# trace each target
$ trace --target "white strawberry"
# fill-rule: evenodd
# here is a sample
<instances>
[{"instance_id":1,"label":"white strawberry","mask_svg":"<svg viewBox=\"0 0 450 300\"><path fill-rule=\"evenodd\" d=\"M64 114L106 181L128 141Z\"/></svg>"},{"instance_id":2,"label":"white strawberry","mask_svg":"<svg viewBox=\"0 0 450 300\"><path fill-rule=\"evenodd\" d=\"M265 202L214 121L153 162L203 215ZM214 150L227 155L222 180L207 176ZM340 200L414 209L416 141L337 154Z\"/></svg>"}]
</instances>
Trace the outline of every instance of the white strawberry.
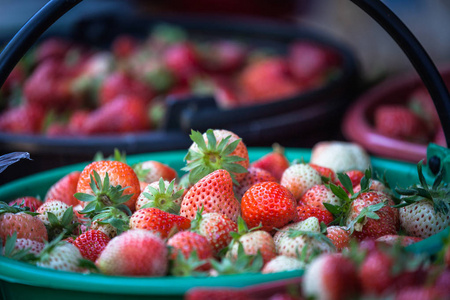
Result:
<instances>
[{"instance_id":1,"label":"white strawberry","mask_svg":"<svg viewBox=\"0 0 450 300\"><path fill-rule=\"evenodd\" d=\"M82 267L81 267L80 263L83 259L82 255L76 246L68 242L59 240L55 243L51 243L46 246L39 254L39 259L36 263L37 266L51 269L67 271L72 272L82 272L86 270Z\"/></svg>"},{"instance_id":2,"label":"white strawberry","mask_svg":"<svg viewBox=\"0 0 450 300\"><path fill-rule=\"evenodd\" d=\"M67 235L71 234L77 230L80 223L78 218L74 212L72 207L65 203L61 201L57 200L48 200L41 205L36 212L39 213L38 217L40 218L47 228L49 235L50 240L54 238L62 232L65 231Z\"/></svg>"},{"instance_id":3,"label":"white strawberry","mask_svg":"<svg viewBox=\"0 0 450 300\"><path fill-rule=\"evenodd\" d=\"M305 263L300 260L296 258L284 255L279 255L274 258L265 264L262 270L261 269L261 273L265 274L270 273L274 273L288 271L299 270L303 270L305 267Z\"/></svg>"},{"instance_id":4,"label":"white strawberry","mask_svg":"<svg viewBox=\"0 0 450 300\"><path fill-rule=\"evenodd\" d=\"M325 167L332 169L335 173L351 170L357 170L364 171L371 166L370 156L368 154L360 145L354 143L337 141L325 141L315 144L311 153L310 163Z\"/></svg>"},{"instance_id":5,"label":"white strawberry","mask_svg":"<svg viewBox=\"0 0 450 300\"><path fill-rule=\"evenodd\" d=\"M280 184L288 189L294 196L298 200L305 194L307 190L314 186L322 183L322 179L319 173L313 168L309 164L301 163L292 165L285 170L281 178Z\"/></svg>"}]
</instances>

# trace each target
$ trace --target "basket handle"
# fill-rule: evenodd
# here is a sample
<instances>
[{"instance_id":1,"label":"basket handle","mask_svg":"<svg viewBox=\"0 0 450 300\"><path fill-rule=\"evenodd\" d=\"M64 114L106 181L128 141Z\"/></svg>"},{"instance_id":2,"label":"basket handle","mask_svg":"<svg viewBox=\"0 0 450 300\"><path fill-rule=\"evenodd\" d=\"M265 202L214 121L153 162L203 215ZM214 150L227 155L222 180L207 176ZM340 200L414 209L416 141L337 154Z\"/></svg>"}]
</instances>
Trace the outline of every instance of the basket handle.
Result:
<instances>
[{"instance_id":1,"label":"basket handle","mask_svg":"<svg viewBox=\"0 0 450 300\"><path fill-rule=\"evenodd\" d=\"M379 0L350 0L363 10L382 26L401 48L415 68L429 92L432 98L438 113L444 132L446 140L448 146L450 146L450 96L447 88L442 78L435 65L423 47L416 38L401 20L384 4Z\"/></svg>"},{"instance_id":2,"label":"basket handle","mask_svg":"<svg viewBox=\"0 0 450 300\"><path fill-rule=\"evenodd\" d=\"M63 15L83 0L51 0L46 4L40 10L31 17L15 35L6 46L0 54L0 87L2 86L14 67L44 32Z\"/></svg>"}]
</instances>

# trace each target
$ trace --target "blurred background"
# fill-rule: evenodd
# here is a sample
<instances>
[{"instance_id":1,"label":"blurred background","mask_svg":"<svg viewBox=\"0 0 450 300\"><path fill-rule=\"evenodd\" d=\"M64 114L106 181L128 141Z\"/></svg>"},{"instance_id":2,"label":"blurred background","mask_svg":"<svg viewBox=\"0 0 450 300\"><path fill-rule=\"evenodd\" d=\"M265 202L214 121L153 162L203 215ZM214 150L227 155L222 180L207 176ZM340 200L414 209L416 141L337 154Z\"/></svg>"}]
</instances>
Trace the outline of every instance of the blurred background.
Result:
<instances>
[{"instance_id":1,"label":"blurred background","mask_svg":"<svg viewBox=\"0 0 450 300\"><path fill-rule=\"evenodd\" d=\"M99 151L109 154L115 146L131 154L136 153L185 148L190 143L188 136L190 128L203 130L212 124L221 126L218 120L227 120L223 127L238 131L250 146L271 146L275 141L286 147L311 147L320 140L352 140L340 129L347 110L370 89L393 77L404 74L414 74L413 66L396 43L375 21L349 0L246 0L155 0L151 1L125 0L89 0L80 3L55 23L40 39L39 44L54 36L100 42L110 37L108 48L116 37L124 33L151 32L150 26L161 19L174 21L185 20L197 31L215 28L214 38L247 35L251 32L251 37L256 44L271 45L290 56L295 51L290 48L297 40L311 40L331 46L340 56L338 66L343 68L327 84L307 90L298 97L280 95L280 105L270 101L243 107L232 106L243 99L223 88L214 91L213 97L194 96L190 104L171 104L163 109L166 119L148 133L128 133L115 137L113 133L79 137L55 135L51 137L39 133L7 132L12 125L3 125L0 115L0 149L2 154L14 151L30 151L33 160L18 163L31 173L63 165L87 160ZM443 66L450 62L450 3L445 0L385 0L385 4L405 23L422 44L436 65ZM31 16L48 2L41 0L1 0L0 5L0 40L4 46ZM2 177L5 182L24 175L13 171L14 167L6 170ZM2 99L3 112L11 108L10 100L12 92L4 92ZM201 124L200 119L207 114L214 115ZM159 106L152 109L153 118L157 118ZM347 91L336 90L332 80ZM330 107L327 111L319 111L317 107ZM142 19L150 20L149 23L137 23ZM309 63L313 60L312 56L303 60ZM248 122L242 119L243 115L249 116ZM406 98L413 91L403 92ZM28 100L21 93L18 98ZM234 30L223 30L224 25ZM257 55L253 55L249 61L254 61ZM172 120L166 121L169 112ZM417 79L412 86L419 86ZM289 111L281 111L281 105ZM373 124L373 116L367 121ZM304 28L312 32L303 33ZM309 120L315 114L315 121ZM426 146L427 141L421 143Z\"/></svg>"}]
</instances>

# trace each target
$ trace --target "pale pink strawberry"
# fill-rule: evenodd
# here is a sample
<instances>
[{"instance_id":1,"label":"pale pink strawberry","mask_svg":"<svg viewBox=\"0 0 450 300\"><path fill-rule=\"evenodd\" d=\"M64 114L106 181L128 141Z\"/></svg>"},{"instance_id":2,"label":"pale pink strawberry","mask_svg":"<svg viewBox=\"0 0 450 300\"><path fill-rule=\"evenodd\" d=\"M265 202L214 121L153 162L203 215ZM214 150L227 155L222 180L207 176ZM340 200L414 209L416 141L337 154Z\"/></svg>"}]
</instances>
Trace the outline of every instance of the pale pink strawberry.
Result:
<instances>
[{"instance_id":1,"label":"pale pink strawberry","mask_svg":"<svg viewBox=\"0 0 450 300\"><path fill-rule=\"evenodd\" d=\"M369 190L374 191L378 191L383 192L389 194L390 192L389 188L387 188L385 184L378 180L374 179L371 180L371 186L370 184ZM360 191L361 189L361 185L359 184L353 188L354 193L356 193Z\"/></svg>"},{"instance_id":2,"label":"pale pink strawberry","mask_svg":"<svg viewBox=\"0 0 450 300\"><path fill-rule=\"evenodd\" d=\"M217 170L204 177L199 181L187 192L182 201L181 206L180 215L192 220L194 219L198 210L204 208L204 213L213 212L224 214L232 220L236 222L240 212L240 203L234 196L232 179L229 173L224 170Z\"/></svg>"},{"instance_id":3,"label":"pale pink strawberry","mask_svg":"<svg viewBox=\"0 0 450 300\"><path fill-rule=\"evenodd\" d=\"M347 299L352 299L360 295L360 287L358 279L357 268L351 260L338 253L331 253L329 254L323 254L314 260L312 262L307 268L303 277L302 286L305 296L317 299L328 299L332 300Z\"/></svg>"},{"instance_id":4,"label":"pale pink strawberry","mask_svg":"<svg viewBox=\"0 0 450 300\"><path fill-rule=\"evenodd\" d=\"M237 223L225 215L220 213L205 213L203 214L198 214L197 218L192 222L192 230L194 230L207 238L213 248L214 255L217 256L221 250L228 246L232 239L231 232L237 232L238 228Z\"/></svg>"},{"instance_id":5,"label":"pale pink strawberry","mask_svg":"<svg viewBox=\"0 0 450 300\"><path fill-rule=\"evenodd\" d=\"M153 233L140 229L132 229L124 232L111 240L102 252L96 261L96 265L101 273L109 275L134 276L162 276L166 275L168 268L168 250L166 245L162 239Z\"/></svg>"},{"instance_id":6,"label":"pale pink strawberry","mask_svg":"<svg viewBox=\"0 0 450 300\"><path fill-rule=\"evenodd\" d=\"M35 197L31 196L26 196L24 197L20 197L8 203L10 206L16 204L22 207L29 207L31 212L35 212L42 204L42 201Z\"/></svg>"},{"instance_id":7,"label":"pale pink strawberry","mask_svg":"<svg viewBox=\"0 0 450 300\"><path fill-rule=\"evenodd\" d=\"M133 166L133 168L138 176L139 180L149 183L158 182L161 177L166 181L170 182L177 178L177 173L175 169L166 164L156 161L152 160L148 160L137 164Z\"/></svg>"},{"instance_id":8,"label":"pale pink strawberry","mask_svg":"<svg viewBox=\"0 0 450 300\"><path fill-rule=\"evenodd\" d=\"M45 245L45 243L25 238L18 238L16 241L14 248L18 250L24 249L28 249L30 254L31 253L37 255L44 249Z\"/></svg>"},{"instance_id":9,"label":"pale pink strawberry","mask_svg":"<svg viewBox=\"0 0 450 300\"><path fill-rule=\"evenodd\" d=\"M407 236L394 234L392 235L385 235L380 237L375 240L378 242L385 243L389 245L394 245L399 244L405 247L420 241L424 239L419 237Z\"/></svg>"},{"instance_id":10,"label":"pale pink strawberry","mask_svg":"<svg viewBox=\"0 0 450 300\"><path fill-rule=\"evenodd\" d=\"M237 241L233 243L232 247L229 250L226 255L233 260L237 259L238 254L238 250L239 244L242 244L244 252L248 255L256 255L260 250L262 257L265 264L276 256L276 247L272 235L265 231L261 230L257 230L248 232L239 237Z\"/></svg>"},{"instance_id":11,"label":"pale pink strawberry","mask_svg":"<svg viewBox=\"0 0 450 300\"><path fill-rule=\"evenodd\" d=\"M285 154L284 148L277 144L272 145L272 152L269 153L251 163L251 166L263 169L270 172L277 180L279 182L280 182L283 172L291 165Z\"/></svg>"},{"instance_id":12,"label":"pale pink strawberry","mask_svg":"<svg viewBox=\"0 0 450 300\"><path fill-rule=\"evenodd\" d=\"M17 232L17 239L23 238L39 242L47 241L48 239L47 229L41 219L40 220L37 216L33 216L24 212L20 212L16 213L4 213L0 214L0 239L5 243L7 237L12 236L13 232Z\"/></svg>"},{"instance_id":13,"label":"pale pink strawberry","mask_svg":"<svg viewBox=\"0 0 450 300\"><path fill-rule=\"evenodd\" d=\"M326 203L338 206L341 205L341 200L332 192L330 188L323 184L319 184L313 186L307 190L305 194L299 199L299 203L303 205L307 205L312 206L323 209L325 208L323 203Z\"/></svg>"},{"instance_id":14,"label":"pale pink strawberry","mask_svg":"<svg viewBox=\"0 0 450 300\"><path fill-rule=\"evenodd\" d=\"M276 181L278 181L270 172L263 169L251 166L248 169L248 173L246 173L244 178L239 182L239 186L235 186L235 192L238 199L241 199L245 192L253 185L257 183L268 181L278 182Z\"/></svg>"},{"instance_id":15,"label":"pale pink strawberry","mask_svg":"<svg viewBox=\"0 0 450 300\"><path fill-rule=\"evenodd\" d=\"M286 187L294 196L298 200L305 194L307 190L315 185L321 184L322 180L320 174L313 168L307 164L302 163L300 164L295 164L286 169L283 174L280 182L282 186Z\"/></svg>"},{"instance_id":16,"label":"pale pink strawberry","mask_svg":"<svg viewBox=\"0 0 450 300\"><path fill-rule=\"evenodd\" d=\"M288 271L299 270L303 270L305 267L305 263L296 258L288 256L282 255L278 255L272 259L264 265L263 269L261 271L263 274L283 272Z\"/></svg>"},{"instance_id":17,"label":"pale pink strawberry","mask_svg":"<svg viewBox=\"0 0 450 300\"><path fill-rule=\"evenodd\" d=\"M86 271L81 267L80 262L83 258L80 252L76 246L68 242L60 241L60 242L52 246L41 251L39 261L35 264L40 267L58 270L73 272L81 272Z\"/></svg>"},{"instance_id":18,"label":"pale pink strawberry","mask_svg":"<svg viewBox=\"0 0 450 300\"><path fill-rule=\"evenodd\" d=\"M311 153L310 163L325 167L332 169L335 173L343 172L354 169L357 170L364 171L371 166L370 157L365 149L356 143L336 141L325 141L317 143L313 147Z\"/></svg>"}]
</instances>

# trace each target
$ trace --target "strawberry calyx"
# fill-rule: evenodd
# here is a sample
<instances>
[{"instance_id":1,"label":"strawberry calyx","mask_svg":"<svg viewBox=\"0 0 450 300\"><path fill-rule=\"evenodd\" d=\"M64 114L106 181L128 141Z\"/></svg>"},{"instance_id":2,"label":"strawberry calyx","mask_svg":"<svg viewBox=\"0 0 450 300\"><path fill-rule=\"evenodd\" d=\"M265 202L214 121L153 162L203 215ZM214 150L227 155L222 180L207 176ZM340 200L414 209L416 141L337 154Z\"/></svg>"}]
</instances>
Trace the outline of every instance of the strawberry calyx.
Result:
<instances>
[{"instance_id":1,"label":"strawberry calyx","mask_svg":"<svg viewBox=\"0 0 450 300\"><path fill-rule=\"evenodd\" d=\"M129 229L129 216L122 210L115 207L107 207L97 213L92 219L92 222L96 221L100 225L110 224L117 229L117 235Z\"/></svg>"},{"instance_id":2,"label":"strawberry calyx","mask_svg":"<svg viewBox=\"0 0 450 300\"><path fill-rule=\"evenodd\" d=\"M103 183L99 175L94 169L92 174L90 174L90 185L93 195L85 193L75 193L74 197L80 201L87 202L87 204L84 209L79 211L79 213L84 214L91 218L102 211L105 208L111 206L122 210L131 216L131 211L124 203L128 201L134 194L123 194L123 192L127 187L122 187L121 185L113 186L110 185L109 176L107 172L106 174Z\"/></svg>"},{"instance_id":3,"label":"strawberry calyx","mask_svg":"<svg viewBox=\"0 0 450 300\"><path fill-rule=\"evenodd\" d=\"M447 183L443 182L443 180L445 173L445 169L442 167L431 186L427 182L422 172L423 163L422 159L417 165L417 170L420 184L416 184L405 189L396 186L395 190L400 196L401 202L393 207L399 208L407 206L423 200L428 200L433 202L435 212L438 213L448 214L450 210L450 189Z\"/></svg>"},{"instance_id":4,"label":"strawberry calyx","mask_svg":"<svg viewBox=\"0 0 450 300\"><path fill-rule=\"evenodd\" d=\"M243 218L239 215L237 222L238 227L238 231L236 232L230 232L230 234L233 238L229 245L225 248L227 249L231 249L236 242L239 242L239 239L246 234L260 229L262 226L261 222L258 226L249 229L246 223Z\"/></svg>"},{"instance_id":5,"label":"strawberry calyx","mask_svg":"<svg viewBox=\"0 0 450 300\"><path fill-rule=\"evenodd\" d=\"M7 237L5 242L5 246L3 247L2 248L1 238L0 241L0 253L5 257L20 261L28 262L36 259L36 255L30 252L30 248L20 249L16 249L15 246L17 239L17 232L14 232L12 235Z\"/></svg>"},{"instance_id":6,"label":"strawberry calyx","mask_svg":"<svg viewBox=\"0 0 450 300\"><path fill-rule=\"evenodd\" d=\"M238 139L228 144L231 135L224 138L217 144L216 138L212 129L206 130L207 144L205 141L202 134L200 132L192 130L190 137L194 143L198 146L198 151L190 149L184 159L188 164L181 170L189 172L189 181L193 184L205 176L216 170L223 169L229 172L235 185L238 185L235 175L235 173L243 173L247 172L247 169L236 163L245 160L244 158L238 156L230 155L236 148L242 139Z\"/></svg>"},{"instance_id":7,"label":"strawberry calyx","mask_svg":"<svg viewBox=\"0 0 450 300\"><path fill-rule=\"evenodd\" d=\"M164 178L159 178L159 190L149 185L148 188L149 192L144 192L143 194L149 201L144 205L140 208L144 208L153 207L171 213L178 214L181 206L174 201L178 199L184 194L184 189L179 190L175 191L175 180L171 181L166 189Z\"/></svg>"},{"instance_id":8,"label":"strawberry calyx","mask_svg":"<svg viewBox=\"0 0 450 300\"><path fill-rule=\"evenodd\" d=\"M181 250L178 250L175 259L171 261L172 265L170 271L172 275L177 276L197 276L195 277L203 276L207 276L208 274L204 272L198 271L198 268L202 266L209 261L199 259L198 255L196 250L190 253L190 255L186 258L183 254Z\"/></svg>"},{"instance_id":9,"label":"strawberry calyx","mask_svg":"<svg viewBox=\"0 0 450 300\"><path fill-rule=\"evenodd\" d=\"M47 228L48 236L50 240L54 239L57 236L61 234L64 238L69 237L80 224L79 222L73 222L73 216L74 218L73 209L71 205L62 215L61 220L54 214L50 211L46 212L50 224L45 224L46 228Z\"/></svg>"},{"instance_id":10,"label":"strawberry calyx","mask_svg":"<svg viewBox=\"0 0 450 300\"><path fill-rule=\"evenodd\" d=\"M217 274L218 275L234 274L251 273L255 273L260 272L264 264L262 255L259 249L256 255L250 255L245 252L243 245L239 241L238 247L237 254L236 258L227 257L223 257L220 262L214 259L211 262L212 267Z\"/></svg>"},{"instance_id":11,"label":"strawberry calyx","mask_svg":"<svg viewBox=\"0 0 450 300\"><path fill-rule=\"evenodd\" d=\"M17 204L17 203L10 205L8 203L1 201L0 202L0 214L8 213L12 213L14 214L22 212L30 215L35 216L39 214L40 213L32 212L30 209L30 208L21 204Z\"/></svg>"},{"instance_id":12,"label":"strawberry calyx","mask_svg":"<svg viewBox=\"0 0 450 300\"><path fill-rule=\"evenodd\" d=\"M294 228L290 228L286 230L287 236L291 238L295 238L301 236L303 236L314 239L322 243L324 243L331 247L331 248L335 250L335 248L336 248L332 242L326 235L327 231L326 232L327 226L325 223L321 222L320 225L320 231L306 230L301 230Z\"/></svg>"},{"instance_id":13,"label":"strawberry calyx","mask_svg":"<svg viewBox=\"0 0 450 300\"><path fill-rule=\"evenodd\" d=\"M127 163L126 154L126 152L124 151L120 152L120 150L116 148L115 147L114 151L113 155L112 155L105 157L103 153L101 152L97 152L94 156L93 161L106 161L104 160L116 161L124 163Z\"/></svg>"}]
</instances>

